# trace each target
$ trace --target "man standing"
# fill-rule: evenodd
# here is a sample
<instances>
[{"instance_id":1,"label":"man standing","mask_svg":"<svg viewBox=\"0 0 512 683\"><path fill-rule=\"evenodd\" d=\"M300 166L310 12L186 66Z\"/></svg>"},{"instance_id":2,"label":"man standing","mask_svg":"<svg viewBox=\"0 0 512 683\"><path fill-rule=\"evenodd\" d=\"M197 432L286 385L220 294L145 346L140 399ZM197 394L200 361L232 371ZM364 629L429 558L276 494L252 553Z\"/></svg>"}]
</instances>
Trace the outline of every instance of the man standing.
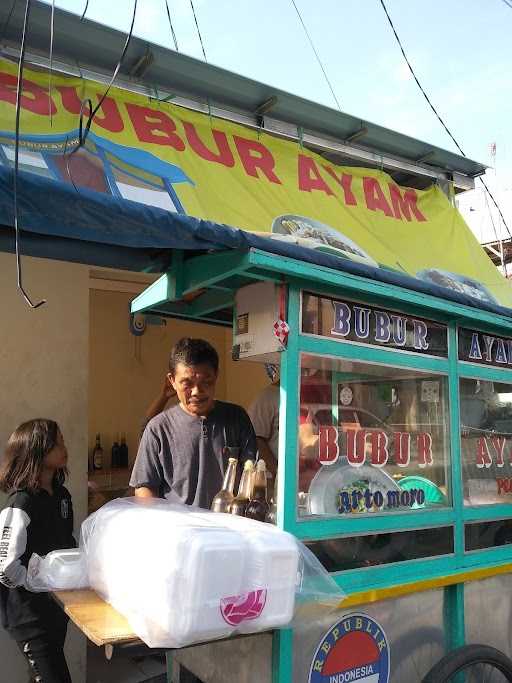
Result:
<instances>
[{"instance_id":1,"label":"man standing","mask_svg":"<svg viewBox=\"0 0 512 683\"><path fill-rule=\"evenodd\" d=\"M267 471L275 476L277 469L277 464L279 440L279 423L280 383L279 366L272 364L265 364L265 370L272 383L260 392L249 408L248 413L256 433L259 456L265 460Z\"/></svg>"},{"instance_id":2,"label":"man standing","mask_svg":"<svg viewBox=\"0 0 512 683\"><path fill-rule=\"evenodd\" d=\"M161 413L149 421L142 437L130 481L137 497L160 497L172 502L179 502L209 509L214 497L222 487L223 477L229 457L238 458L240 463L256 456L256 437L247 413L237 405L215 400L215 390L218 373L219 359L216 351L206 340L183 338L171 350L168 378L177 395L178 404Z\"/></svg>"}]
</instances>

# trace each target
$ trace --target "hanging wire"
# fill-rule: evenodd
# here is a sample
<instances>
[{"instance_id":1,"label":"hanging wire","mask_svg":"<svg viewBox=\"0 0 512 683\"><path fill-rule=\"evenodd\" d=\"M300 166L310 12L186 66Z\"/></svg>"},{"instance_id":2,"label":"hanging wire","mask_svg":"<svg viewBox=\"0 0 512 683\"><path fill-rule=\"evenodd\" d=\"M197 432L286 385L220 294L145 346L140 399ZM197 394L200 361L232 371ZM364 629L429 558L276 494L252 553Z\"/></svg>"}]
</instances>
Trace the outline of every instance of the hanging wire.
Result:
<instances>
[{"instance_id":1,"label":"hanging wire","mask_svg":"<svg viewBox=\"0 0 512 683\"><path fill-rule=\"evenodd\" d=\"M179 52L179 46L178 48L177 38L173 27L170 10L169 7L168 0L165 0L166 7L168 19L172 36L176 51Z\"/></svg>"},{"instance_id":2,"label":"hanging wire","mask_svg":"<svg viewBox=\"0 0 512 683\"><path fill-rule=\"evenodd\" d=\"M508 7L511 9L512 9L512 2L509 0L503 0L503 1L507 6Z\"/></svg>"},{"instance_id":3,"label":"hanging wire","mask_svg":"<svg viewBox=\"0 0 512 683\"><path fill-rule=\"evenodd\" d=\"M384 0L380 0L381 4L401 51L405 61L415 81L424 97L435 115L449 136L452 140L462 156L466 157L466 155L457 141L439 114L426 93L418 79L414 70L409 60L386 7ZM488 195L494 204L509 235L512 239L512 234L506 222L502 212L496 200L481 176L479 179L484 187Z\"/></svg>"},{"instance_id":4,"label":"hanging wire","mask_svg":"<svg viewBox=\"0 0 512 683\"><path fill-rule=\"evenodd\" d=\"M198 35L202 50L205 62L207 62L208 61L206 55L205 49L202 38L201 32L200 30L198 21L194 7L193 0L190 0L190 3L194 18Z\"/></svg>"},{"instance_id":5,"label":"hanging wire","mask_svg":"<svg viewBox=\"0 0 512 683\"><path fill-rule=\"evenodd\" d=\"M314 53L318 63L322 71L328 86L338 109L341 113L341 106L337 98L332 85L328 77L325 69L311 37L304 22L300 12L295 2L295 0L291 0L293 6L297 14L307 38Z\"/></svg>"},{"instance_id":6,"label":"hanging wire","mask_svg":"<svg viewBox=\"0 0 512 683\"><path fill-rule=\"evenodd\" d=\"M50 37L49 60L49 70L48 93L48 99L50 122L50 127L53 127L53 120L52 101L51 97L52 85L53 57L54 29L55 4L55 0L52 0L51 20L50 27Z\"/></svg>"},{"instance_id":7,"label":"hanging wire","mask_svg":"<svg viewBox=\"0 0 512 683\"><path fill-rule=\"evenodd\" d=\"M45 299L40 300L38 303L34 304L23 287L22 279L20 233L21 229L19 224L18 213L18 185L19 157L20 106L21 100L25 55L26 36L30 13L31 0L26 0L25 10L18 67L18 76L16 92L15 127L15 153L14 166L13 189L14 217L16 259L17 275L17 287L21 292L25 301L31 308L35 309L46 303Z\"/></svg>"},{"instance_id":8,"label":"hanging wire","mask_svg":"<svg viewBox=\"0 0 512 683\"><path fill-rule=\"evenodd\" d=\"M121 55L114 70L113 74L104 92L98 102L96 106L92 109L92 101L88 98L82 101L80 110L79 121L79 136L78 145L69 154L75 153L79 148L83 147L87 138L90 128L95 116L106 98L117 76L122 64L131 40L136 16L137 6L138 0L134 0L134 6L131 24ZM83 124L86 106L89 106L89 112L85 126Z\"/></svg>"},{"instance_id":9,"label":"hanging wire","mask_svg":"<svg viewBox=\"0 0 512 683\"><path fill-rule=\"evenodd\" d=\"M85 7L81 16L80 21L83 21L87 12L89 3L89 0L86 0L86 2Z\"/></svg>"}]
</instances>

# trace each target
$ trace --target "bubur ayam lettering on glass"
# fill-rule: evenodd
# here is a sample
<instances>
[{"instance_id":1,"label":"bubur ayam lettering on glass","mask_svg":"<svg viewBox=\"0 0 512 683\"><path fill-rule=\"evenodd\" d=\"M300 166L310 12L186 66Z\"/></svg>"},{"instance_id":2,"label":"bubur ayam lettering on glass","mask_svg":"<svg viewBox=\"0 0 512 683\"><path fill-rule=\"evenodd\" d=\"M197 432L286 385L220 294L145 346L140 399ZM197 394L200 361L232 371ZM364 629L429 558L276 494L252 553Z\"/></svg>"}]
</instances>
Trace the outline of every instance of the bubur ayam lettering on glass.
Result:
<instances>
[{"instance_id":1,"label":"bubur ayam lettering on glass","mask_svg":"<svg viewBox=\"0 0 512 683\"><path fill-rule=\"evenodd\" d=\"M304 293L302 309L302 332L344 341L349 341L431 355L446 357L448 352L447 329L444 325L413 316L407 315L362 304Z\"/></svg>"},{"instance_id":2,"label":"bubur ayam lettering on glass","mask_svg":"<svg viewBox=\"0 0 512 683\"><path fill-rule=\"evenodd\" d=\"M479 332L460 328L458 331L458 352L459 360L485 365L490 365L498 367L512 367L512 338L499 337Z\"/></svg>"},{"instance_id":3,"label":"bubur ayam lettering on glass","mask_svg":"<svg viewBox=\"0 0 512 683\"><path fill-rule=\"evenodd\" d=\"M395 465L404 470L411 466L422 469L432 467L434 463L431 434L427 432L411 433L403 431L396 431L390 436L382 430L360 428L356 429L344 429L333 426L319 426L318 459L321 465L328 467L335 464L342 458L346 464L355 469L368 465L379 471L387 465ZM417 508L425 505L425 493L420 487L402 491L390 490L382 490L373 483L362 477L339 491L337 495L336 507L339 514L378 511L384 509Z\"/></svg>"}]
</instances>

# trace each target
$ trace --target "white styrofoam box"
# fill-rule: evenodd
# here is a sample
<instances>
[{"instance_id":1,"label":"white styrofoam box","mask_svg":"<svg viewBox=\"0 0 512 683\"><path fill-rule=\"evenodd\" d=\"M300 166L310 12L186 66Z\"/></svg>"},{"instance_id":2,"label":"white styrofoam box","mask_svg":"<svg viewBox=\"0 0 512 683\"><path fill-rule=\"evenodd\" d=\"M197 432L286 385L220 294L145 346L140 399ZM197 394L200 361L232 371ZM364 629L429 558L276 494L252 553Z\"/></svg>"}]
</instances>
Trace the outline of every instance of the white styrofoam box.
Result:
<instances>
[{"instance_id":1,"label":"white styrofoam box","mask_svg":"<svg viewBox=\"0 0 512 683\"><path fill-rule=\"evenodd\" d=\"M162 501L141 505L124 499L124 503L116 501L99 510L93 522L84 521L83 536L87 552L90 585L128 619L137 634L151 647L180 647L195 642L207 641L229 636L234 632L250 632L287 624L293 616L295 589L299 552L294 538L268 525L223 514L203 511L185 506L172 505Z\"/></svg>"},{"instance_id":2,"label":"white styrofoam box","mask_svg":"<svg viewBox=\"0 0 512 683\"><path fill-rule=\"evenodd\" d=\"M243 633L285 625L293 618L296 584L299 561L299 553L295 537L271 525L233 515L224 514L222 523L236 531L241 533L249 547L242 586L242 594L247 594L261 589L265 591L265 604L259 616L241 622L236 630ZM194 516L203 516L203 513L194 513ZM205 518L211 513L204 513Z\"/></svg>"}]
</instances>

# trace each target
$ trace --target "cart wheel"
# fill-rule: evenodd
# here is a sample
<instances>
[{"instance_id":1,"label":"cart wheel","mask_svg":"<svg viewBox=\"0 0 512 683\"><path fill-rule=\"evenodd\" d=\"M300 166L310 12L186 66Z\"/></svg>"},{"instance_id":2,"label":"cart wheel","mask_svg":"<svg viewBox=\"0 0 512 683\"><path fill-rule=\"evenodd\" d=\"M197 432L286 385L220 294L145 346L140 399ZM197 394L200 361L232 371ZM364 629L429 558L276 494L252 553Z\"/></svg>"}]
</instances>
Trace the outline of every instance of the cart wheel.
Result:
<instances>
[{"instance_id":1,"label":"cart wheel","mask_svg":"<svg viewBox=\"0 0 512 683\"><path fill-rule=\"evenodd\" d=\"M424 678L422 683L455 683L461 680L465 683L482 683L482 681L489 681L489 683L499 683L512 682L512 661L497 649L484 645L467 645L454 650L441 659ZM463 672L463 677L456 677Z\"/></svg>"}]
</instances>

